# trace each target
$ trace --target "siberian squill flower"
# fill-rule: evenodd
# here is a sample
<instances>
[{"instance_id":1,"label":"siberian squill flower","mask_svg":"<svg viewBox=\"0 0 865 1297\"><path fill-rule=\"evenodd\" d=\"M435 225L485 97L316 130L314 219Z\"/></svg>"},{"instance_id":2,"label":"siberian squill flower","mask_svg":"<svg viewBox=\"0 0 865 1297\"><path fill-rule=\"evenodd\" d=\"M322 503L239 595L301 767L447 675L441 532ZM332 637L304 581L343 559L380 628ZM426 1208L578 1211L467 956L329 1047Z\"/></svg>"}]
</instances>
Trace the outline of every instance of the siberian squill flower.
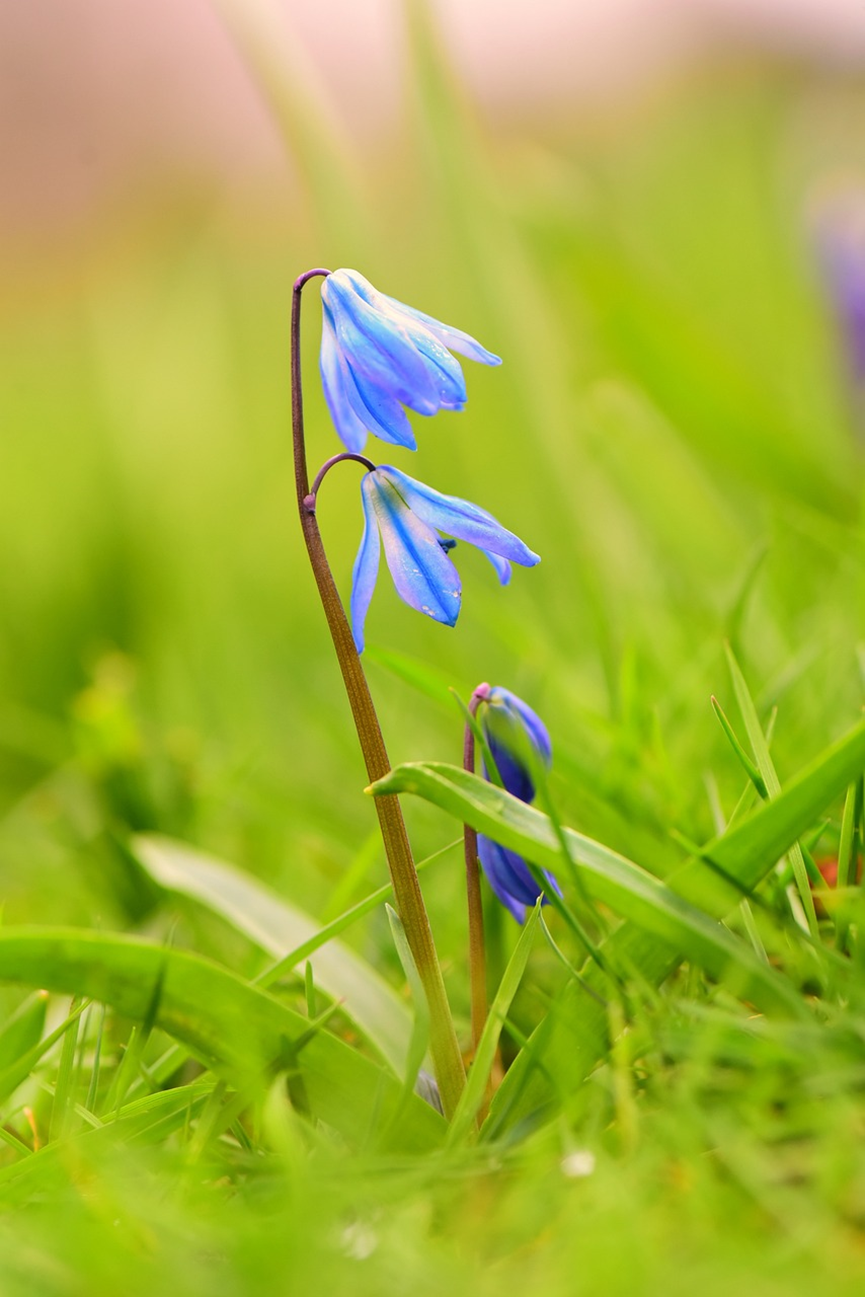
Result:
<instances>
[{"instance_id":1,"label":"siberian squill flower","mask_svg":"<svg viewBox=\"0 0 865 1297\"><path fill-rule=\"evenodd\" d=\"M474 338L377 291L362 275L351 269L339 269L325 278L322 285L323 327L320 366L326 400L337 431L349 452L361 453L369 432L390 443L416 449L416 441L403 406L428 417L440 410L462 410L468 397L461 368L450 352L455 352L486 365L499 365L501 359L481 346Z\"/></svg>"},{"instance_id":2,"label":"siberian squill flower","mask_svg":"<svg viewBox=\"0 0 865 1297\"><path fill-rule=\"evenodd\" d=\"M502 686L492 686L478 710L479 723L506 791L523 801L530 802L536 792L529 754L545 769L551 765L551 744L547 729L535 712L521 698ZM524 922L527 909L535 905L541 890L522 856L481 834L477 834L478 856L485 874L496 896L520 923ZM555 890L559 890L555 878L545 870L544 875ZM484 776L489 779L489 773L484 762Z\"/></svg>"},{"instance_id":3,"label":"siberian squill flower","mask_svg":"<svg viewBox=\"0 0 865 1297\"><path fill-rule=\"evenodd\" d=\"M437 621L454 626L462 603L460 577L448 553L456 540L468 542L484 552L494 567L503 586L511 579L511 562L530 567L541 561L518 537L500 525L490 513L466 501L440 493L390 466L383 465L366 472L362 480L362 497L365 520L364 532L354 566L351 602L351 621L357 651L363 653L365 620L378 574L381 544L398 593L407 604Z\"/></svg>"}]
</instances>

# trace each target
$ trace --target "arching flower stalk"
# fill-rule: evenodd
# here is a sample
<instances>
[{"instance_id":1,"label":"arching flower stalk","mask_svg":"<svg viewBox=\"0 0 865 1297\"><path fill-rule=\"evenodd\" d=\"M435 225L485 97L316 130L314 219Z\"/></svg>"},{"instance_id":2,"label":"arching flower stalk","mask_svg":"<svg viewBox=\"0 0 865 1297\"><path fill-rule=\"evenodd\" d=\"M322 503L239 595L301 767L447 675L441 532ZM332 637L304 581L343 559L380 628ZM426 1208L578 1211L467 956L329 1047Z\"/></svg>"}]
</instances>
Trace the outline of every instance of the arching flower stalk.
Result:
<instances>
[{"instance_id":1,"label":"arching flower stalk","mask_svg":"<svg viewBox=\"0 0 865 1297\"><path fill-rule=\"evenodd\" d=\"M305 444L301 371L301 296L304 285L312 278L330 274L326 269L315 269L300 276L294 285L292 305L291 355L292 424L297 505L307 551L345 685L368 776L370 783L390 772L390 764L371 694L324 548L315 513L315 502L310 490ZM445 1116L451 1117L465 1084L465 1073L431 930L398 798L394 795L376 799L375 803L398 912L427 998L430 1024L430 1047Z\"/></svg>"},{"instance_id":2,"label":"arching flower stalk","mask_svg":"<svg viewBox=\"0 0 865 1297\"><path fill-rule=\"evenodd\" d=\"M415 441L404 406L422 415L463 408L467 396L462 372L451 351L493 366L501 361L469 336L379 293L355 271L315 269L300 276L294 285L291 336L292 418L297 503L307 550L345 684L370 783L385 776L391 768L360 656L365 618L377 576L381 543L399 594L409 605L450 626L456 622L461 600L460 580L448 553L458 540L476 545L489 557L503 585L510 579L511 561L531 567L539 558L487 512L459 498L444 495L389 466L377 466L361 454L369 432L386 441L414 449ZM393 794L375 800L398 913L428 1001L431 1051L445 1115L452 1115L465 1084L465 1072L398 799ZM334 465L345 460L360 462L367 470L361 484L365 530L355 566L352 596L353 635L325 553L316 517L316 498L323 479ZM301 293L306 282L322 277L323 333L320 365L326 399L337 430L348 450L326 462L310 488L306 458L300 359Z\"/></svg>"}]
</instances>

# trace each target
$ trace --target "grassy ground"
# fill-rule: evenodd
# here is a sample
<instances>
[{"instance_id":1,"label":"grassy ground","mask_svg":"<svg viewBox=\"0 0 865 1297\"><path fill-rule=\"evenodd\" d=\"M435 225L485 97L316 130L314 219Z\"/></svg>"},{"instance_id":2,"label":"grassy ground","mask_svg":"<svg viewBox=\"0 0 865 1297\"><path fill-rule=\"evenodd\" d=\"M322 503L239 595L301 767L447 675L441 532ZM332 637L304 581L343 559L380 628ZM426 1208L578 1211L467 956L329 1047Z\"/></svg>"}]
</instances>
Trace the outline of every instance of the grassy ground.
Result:
<instances>
[{"instance_id":1,"label":"grassy ground","mask_svg":"<svg viewBox=\"0 0 865 1297\"><path fill-rule=\"evenodd\" d=\"M418 425L420 451L382 456L439 488L483 503L543 556L502 592L481 556L459 547L465 606L454 632L412 614L381 581L368 623L368 670L394 761L460 761L462 720L448 693L487 679L518 691L548 720L556 753L550 795L561 820L674 885L690 853L760 801L709 706L714 693L758 765L768 760L754 726L771 727L771 758L784 788L815 760L813 782L793 786L783 814L818 863L838 859L846 788L863 768L861 746L831 768L821 754L860 720L863 686L862 430L808 227L815 189L840 164L861 96L763 68L735 68L671 94L636 118L546 140L488 137L422 39L413 58L406 131L385 157L346 161L338 141L311 138L288 108L285 124L301 159L302 198L275 223L202 206L160 227L140 221L3 319L0 340L0 833L2 1010L25 1009L0 1037L2 1293L33 1293L496 1292L510 1282L552 1293L728 1291L739 1283L761 1293L860 1292L865 1263L862 947L857 942L858 888L822 909L816 952L798 928L799 906L749 836L736 859L760 875L749 919L736 896L722 907L743 951L768 949L773 1010L743 990L746 960L707 974L695 944L657 990L646 968L671 948L655 931L607 1008L596 1058L583 1068L597 1026L554 948L538 934L503 1036L507 1060L543 1020L560 1025L536 1046L548 1106L517 1105L486 1140L443 1149L441 1128L419 1103L387 1122L399 1085L381 1079L382 1040L403 1031L412 1011L381 903L339 937L391 990L365 1028L345 1005L276 1081L260 1078L255 1054L341 992L286 979L262 1009L248 983L297 938L299 910L326 924L387 881L361 764L294 517L288 424L287 317L291 280L308 265L355 265L385 291L469 330L505 357L501 371L470 368L468 410ZM460 851L452 846L422 876L462 1043L467 1043L468 996ZM130 852L140 833L190 842L233 866L216 906L162 891ZM361 526L355 474L330 477L319 517L344 590ZM308 433L314 462L336 449L316 380L317 307L306 311ZM418 859L455 842L460 825L424 800L404 799ZM251 931L257 893L230 894L228 879L258 880L295 909L265 907L278 930L273 950ZM502 971L519 931L488 902L492 971ZM179 961L192 950L237 974L229 986ZM68 925L96 936L46 943L31 925ZM549 930L572 964L582 956L560 915ZM145 936L142 960L109 934ZM756 706L730 674L729 641ZM627 899L604 913L636 923ZM357 965L332 973L356 990ZM720 918L710 893L687 895Z\"/></svg>"}]
</instances>

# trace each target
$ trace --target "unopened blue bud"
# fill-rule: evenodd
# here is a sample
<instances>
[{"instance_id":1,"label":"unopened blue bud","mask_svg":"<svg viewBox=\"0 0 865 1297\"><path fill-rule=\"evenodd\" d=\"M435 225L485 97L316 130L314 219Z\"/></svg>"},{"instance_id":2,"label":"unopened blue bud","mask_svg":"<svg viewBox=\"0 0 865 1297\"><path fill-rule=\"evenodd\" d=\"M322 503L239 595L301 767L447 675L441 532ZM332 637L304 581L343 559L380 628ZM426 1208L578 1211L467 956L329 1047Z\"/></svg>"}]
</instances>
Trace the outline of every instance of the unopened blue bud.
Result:
<instances>
[{"instance_id":1,"label":"unopened blue bud","mask_svg":"<svg viewBox=\"0 0 865 1297\"><path fill-rule=\"evenodd\" d=\"M530 753L545 769L551 765L551 742L546 726L532 709L519 697L504 687L494 686L490 690L486 700L479 712L480 723L505 789L522 801L531 802L535 792Z\"/></svg>"},{"instance_id":2,"label":"unopened blue bud","mask_svg":"<svg viewBox=\"0 0 865 1297\"><path fill-rule=\"evenodd\" d=\"M530 802L535 792L533 758L546 770L551 764L551 742L545 725L529 705L503 686L487 687L477 713L481 728L506 791L523 801ZM527 909L535 904L541 891L523 856L478 833L478 854L481 865L495 895L520 923L524 921ZM560 890L553 874L544 870L544 876L556 892ZM491 776L484 763L484 775L488 780Z\"/></svg>"}]
</instances>

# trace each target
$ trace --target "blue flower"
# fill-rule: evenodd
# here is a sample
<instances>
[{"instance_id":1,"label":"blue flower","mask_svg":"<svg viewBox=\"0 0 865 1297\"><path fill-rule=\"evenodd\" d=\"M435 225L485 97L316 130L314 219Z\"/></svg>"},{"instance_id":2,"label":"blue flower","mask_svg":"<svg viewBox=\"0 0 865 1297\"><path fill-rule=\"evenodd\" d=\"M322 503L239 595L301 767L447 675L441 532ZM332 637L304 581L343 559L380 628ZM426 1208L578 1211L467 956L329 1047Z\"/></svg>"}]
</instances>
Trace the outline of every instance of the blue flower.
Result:
<instances>
[{"instance_id":1,"label":"blue flower","mask_svg":"<svg viewBox=\"0 0 865 1297\"><path fill-rule=\"evenodd\" d=\"M500 359L464 333L380 293L359 272L341 268L325 278L322 285L323 327L320 366L326 400L338 434L350 452L361 453L369 432L388 442L416 450L416 441L403 405L426 417L440 410L462 410L467 398L463 373L451 350L486 365L500 365Z\"/></svg>"},{"instance_id":2,"label":"blue flower","mask_svg":"<svg viewBox=\"0 0 865 1297\"><path fill-rule=\"evenodd\" d=\"M541 560L518 537L500 525L490 513L468 502L438 492L386 464L367 472L362 479L362 497L366 525L354 567L350 615L357 652L363 652L365 620L378 574L381 542L398 594L408 605L447 625L454 626L460 610L461 586L459 575L447 552L453 543L438 536L438 531L481 548L493 565L502 584L509 583L512 561L523 566L533 566Z\"/></svg>"},{"instance_id":3,"label":"blue flower","mask_svg":"<svg viewBox=\"0 0 865 1297\"><path fill-rule=\"evenodd\" d=\"M551 744L547 729L535 712L519 697L500 685L489 689L478 711L478 719L506 791L523 801L531 802L535 791L533 772L530 767L530 752L541 766L549 768L551 761ZM495 895L521 924L525 919L527 908L534 906L541 891L523 856L478 833L478 854L482 867ZM558 893L558 884L550 872L544 870L544 876ZM484 762L484 776L490 778Z\"/></svg>"},{"instance_id":4,"label":"blue flower","mask_svg":"<svg viewBox=\"0 0 865 1297\"><path fill-rule=\"evenodd\" d=\"M502 781L508 792L528 803L534 798L535 789L529 762L529 751L543 767L549 769L551 762L551 744L547 729L535 712L518 696L500 685L490 688L480 712L480 723Z\"/></svg>"}]
</instances>

